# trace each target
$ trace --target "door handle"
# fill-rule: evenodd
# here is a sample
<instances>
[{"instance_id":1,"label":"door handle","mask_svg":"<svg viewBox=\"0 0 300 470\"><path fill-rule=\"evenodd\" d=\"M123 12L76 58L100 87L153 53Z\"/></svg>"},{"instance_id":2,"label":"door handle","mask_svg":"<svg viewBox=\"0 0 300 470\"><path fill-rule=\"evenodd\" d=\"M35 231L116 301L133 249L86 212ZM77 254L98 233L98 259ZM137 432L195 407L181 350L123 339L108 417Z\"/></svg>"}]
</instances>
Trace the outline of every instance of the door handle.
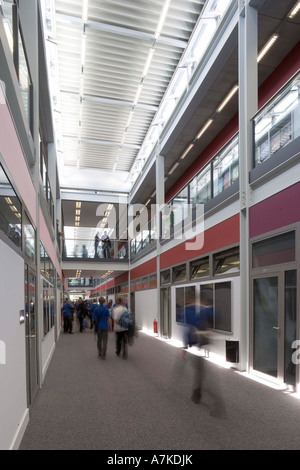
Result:
<instances>
[{"instance_id":1,"label":"door handle","mask_svg":"<svg viewBox=\"0 0 300 470\"><path fill-rule=\"evenodd\" d=\"M280 330L280 327L275 327L274 325L273 329L278 330Z\"/></svg>"}]
</instances>

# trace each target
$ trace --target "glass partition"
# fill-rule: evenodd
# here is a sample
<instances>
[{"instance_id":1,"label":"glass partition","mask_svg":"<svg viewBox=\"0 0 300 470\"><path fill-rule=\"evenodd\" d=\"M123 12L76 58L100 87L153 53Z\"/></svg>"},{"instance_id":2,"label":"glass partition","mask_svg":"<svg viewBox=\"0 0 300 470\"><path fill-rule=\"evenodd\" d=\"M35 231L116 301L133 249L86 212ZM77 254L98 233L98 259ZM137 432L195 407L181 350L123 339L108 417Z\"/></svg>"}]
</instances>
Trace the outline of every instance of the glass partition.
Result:
<instances>
[{"instance_id":1,"label":"glass partition","mask_svg":"<svg viewBox=\"0 0 300 470\"><path fill-rule=\"evenodd\" d=\"M22 97L28 122L30 123L31 117L31 99L30 94L31 81L26 55L23 44L22 35L20 29L19 32L18 38L19 44L18 43L19 50L19 83Z\"/></svg>"},{"instance_id":2,"label":"glass partition","mask_svg":"<svg viewBox=\"0 0 300 470\"><path fill-rule=\"evenodd\" d=\"M25 213L24 220L24 228L25 248L25 252L28 258L30 258L34 263L35 261L35 246L36 242L35 237L35 230L29 220L26 214Z\"/></svg>"},{"instance_id":3,"label":"glass partition","mask_svg":"<svg viewBox=\"0 0 300 470\"><path fill-rule=\"evenodd\" d=\"M191 262L191 278L192 280L197 279L199 279L203 277L209 276L209 257L206 257L201 259Z\"/></svg>"},{"instance_id":4,"label":"glass partition","mask_svg":"<svg viewBox=\"0 0 300 470\"><path fill-rule=\"evenodd\" d=\"M259 165L269 158L276 154L279 150L295 139L300 136L300 74L298 74L285 89L268 104L254 119L255 156L255 166Z\"/></svg>"},{"instance_id":5,"label":"glass partition","mask_svg":"<svg viewBox=\"0 0 300 470\"><path fill-rule=\"evenodd\" d=\"M213 159L213 186L214 190L213 192L215 197L229 187L235 182L238 181L239 173L239 157L238 140L236 137L231 144L225 148L226 149Z\"/></svg>"},{"instance_id":6,"label":"glass partition","mask_svg":"<svg viewBox=\"0 0 300 470\"><path fill-rule=\"evenodd\" d=\"M13 53L14 48L13 35L13 12L12 8L14 4L14 0L3 0L0 4L0 10L5 31L11 52Z\"/></svg>"},{"instance_id":7,"label":"glass partition","mask_svg":"<svg viewBox=\"0 0 300 470\"><path fill-rule=\"evenodd\" d=\"M0 228L15 244L17 246L21 247L22 229L22 209L21 204L8 179L3 169L0 164Z\"/></svg>"},{"instance_id":8,"label":"glass partition","mask_svg":"<svg viewBox=\"0 0 300 470\"><path fill-rule=\"evenodd\" d=\"M190 185L191 197L191 203L195 206L198 204L203 204L207 202L207 201L211 199L211 166L207 165L192 181Z\"/></svg>"}]
</instances>

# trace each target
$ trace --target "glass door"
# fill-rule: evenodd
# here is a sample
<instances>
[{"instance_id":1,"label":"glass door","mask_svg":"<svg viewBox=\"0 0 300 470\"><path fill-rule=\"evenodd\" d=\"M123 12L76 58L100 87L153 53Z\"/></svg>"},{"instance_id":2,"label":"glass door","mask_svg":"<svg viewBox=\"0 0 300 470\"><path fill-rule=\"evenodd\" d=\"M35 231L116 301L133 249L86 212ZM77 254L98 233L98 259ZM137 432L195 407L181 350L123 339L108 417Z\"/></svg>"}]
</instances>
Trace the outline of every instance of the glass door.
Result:
<instances>
[{"instance_id":1,"label":"glass door","mask_svg":"<svg viewBox=\"0 0 300 470\"><path fill-rule=\"evenodd\" d=\"M264 276L253 278L253 356L252 360L253 366L253 370L277 379L278 382L294 386L296 385L296 366L293 362L292 358L295 351L292 347L293 343L296 339L297 323L297 270L286 270L277 274Z\"/></svg>"},{"instance_id":2,"label":"glass door","mask_svg":"<svg viewBox=\"0 0 300 470\"><path fill-rule=\"evenodd\" d=\"M162 323L161 321L162 327L162 335L167 338L170 339L172 335L171 316L171 289L169 288L164 288L162 289L161 290L161 311Z\"/></svg>"},{"instance_id":3,"label":"glass door","mask_svg":"<svg viewBox=\"0 0 300 470\"><path fill-rule=\"evenodd\" d=\"M37 328L36 305L36 277L26 265L25 270L25 292L26 326L26 338L27 360L27 377L28 399L28 405L32 404L33 401L38 389L37 360Z\"/></svg>"},{"instance_id":4,"label":"glass door","mask_svg":"<svg viewBox=\"0 0 300 470\"><path fill-rule=\"evenodd\" d=\"M280 330L279 321L279 277L276 276L254 279L253 290L253 321L254 333L253 356L253 368L257 371L271 376L277 378L278 374L278 338Z\"/></svg>"}]
</instances>

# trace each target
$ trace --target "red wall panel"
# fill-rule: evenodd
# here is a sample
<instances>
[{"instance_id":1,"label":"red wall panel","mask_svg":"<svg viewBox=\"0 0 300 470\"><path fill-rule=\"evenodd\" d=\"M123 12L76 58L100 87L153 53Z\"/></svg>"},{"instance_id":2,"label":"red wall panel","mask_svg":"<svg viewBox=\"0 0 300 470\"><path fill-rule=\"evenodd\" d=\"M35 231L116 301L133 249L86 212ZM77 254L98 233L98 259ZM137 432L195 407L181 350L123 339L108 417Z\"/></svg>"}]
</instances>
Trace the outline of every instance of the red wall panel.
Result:
<instances>
[{"instance_id":1,"label":"red wall panel","mask_svg":"<svg viewBox=\"0 0 300 470\"><path fill-rule=\"evenodd\" d=\"M300 183L298 183L250 208L249 215L249 220L250 228L249 232L250 238L252 238L277 229L300 221Z\"/></svg>"}]
</instances>

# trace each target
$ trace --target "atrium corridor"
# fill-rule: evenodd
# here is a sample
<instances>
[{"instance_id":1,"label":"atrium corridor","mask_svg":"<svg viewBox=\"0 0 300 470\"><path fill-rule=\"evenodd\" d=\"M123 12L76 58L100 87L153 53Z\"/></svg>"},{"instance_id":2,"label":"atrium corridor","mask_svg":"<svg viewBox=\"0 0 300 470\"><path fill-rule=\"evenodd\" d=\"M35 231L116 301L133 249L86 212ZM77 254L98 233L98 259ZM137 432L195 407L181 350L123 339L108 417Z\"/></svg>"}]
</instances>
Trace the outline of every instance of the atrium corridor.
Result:
<instances>
[{"instance_id":1,"label":"atrium corridor","mask_svg":"<svg viewBox=\"0 0 300 470\"><path fill-rule=\"evenodd\" d=\"M218 387L225 401L226 415L221 417L210 416L212 402L209 394L204 390L201 404L196 405L191 399L192 381L191 354L186 361L182 359L180 350L156 338L141 333L130 348L127 362L115 355L114 334L110 334L106 361L99 360L93 332L89 330L82 334L64 335L59 340L43 386L30 410L30 421L19 450L217 450L292 449L299 448L300 434L300 401L287 393L267 387L234 372L208 363L213 387Z\"/></svg>"}]
</instances>

